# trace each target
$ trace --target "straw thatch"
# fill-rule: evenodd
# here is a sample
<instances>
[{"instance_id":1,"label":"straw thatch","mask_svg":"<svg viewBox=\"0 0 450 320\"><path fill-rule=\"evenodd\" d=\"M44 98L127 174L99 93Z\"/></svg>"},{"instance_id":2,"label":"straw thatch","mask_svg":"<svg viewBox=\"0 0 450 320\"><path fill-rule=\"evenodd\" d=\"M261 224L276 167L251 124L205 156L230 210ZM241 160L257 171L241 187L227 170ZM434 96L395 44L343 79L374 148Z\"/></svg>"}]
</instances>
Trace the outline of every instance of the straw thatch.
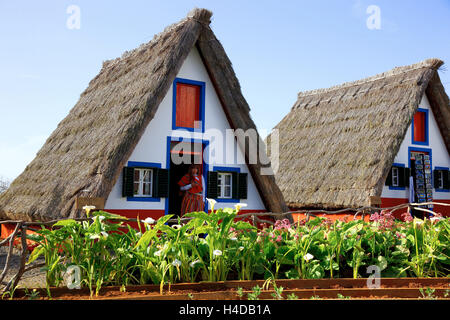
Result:
<instances>
[{"instance_id":1,"label":"straw thatch","mask_svg":"<svg viewBox=\"0 0 450 320\"><path fill-rule=\"evenodd\" d=\"M105 62L100 72L91 82L69 114L58 126L48 139L33 161L27 166L25 170L0 197L0 218L11 218L29 220L46 220L79 215L75 205L76 197L85 196L82 190L89 190L89 196L107 198L122 169L148 124L156 113L157 109L190 51L196 46L202 57L232 127L246 129L255 127L249 113L250 109L241 92L240 86L226 53L209 26L212 13L204 9L194 9L180 22L168 27L149 42L115 60ZM280 191L276 184L273 176L263 176L259 174L260 164L248 166L268 210L275 212L287 211Z\"/></svg>"},{"instance_id":2,"label":"straw thatch","mask_svg":"<svg viewBox=\"0 0 450 320\"><path fill-rule=\"evenodd\" d=\"M279 168L276 174L276 181L282 192L288 206L296 208L338 208L367 206L371 204L370 198L380 196L389 171L423 95L427 95L448 151L450 151L450 111L449 100L440 81L437 69L444 63L437 59L429 59L417 64L398 68L372 77L329 88L299 93L297 101L290 111L275 128L279 130L280 141L279 158Z\"/></svg>"}]
</instances>

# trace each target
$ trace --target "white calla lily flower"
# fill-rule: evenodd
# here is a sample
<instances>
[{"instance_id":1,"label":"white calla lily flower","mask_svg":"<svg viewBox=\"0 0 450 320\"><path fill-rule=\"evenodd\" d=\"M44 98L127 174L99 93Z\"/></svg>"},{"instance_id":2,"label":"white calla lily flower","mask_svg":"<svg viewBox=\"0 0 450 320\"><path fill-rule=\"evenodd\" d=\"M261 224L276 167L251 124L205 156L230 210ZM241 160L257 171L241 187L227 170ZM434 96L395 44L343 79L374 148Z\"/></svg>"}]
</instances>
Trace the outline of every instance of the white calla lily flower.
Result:
<instances>
[{"instance_id":1,"label":"white calla lily flower","mask_svg":"<svg viewBox=\"0 0 450 320\"><path fill-rule=\"evenodd\" d=\"M172 265L176 267L180 267L181 265L181 261L177 259L175 259L172 263Z\"/></svg>"},{"instance_id":2,"label":"white calla lily flower","mask_svg":"<svg viewBox=\"0 0 450 320\"><path fill-rule=\"evenodd\" d=\"M209 205L211 208L211 212L214 213L214 207L217 202L216 200L208 198L205 199L207 200Z\"/></svg>"},{"instance_id":3,"label":"white calla lily flower","mask_svg":"<svg viewBox=\"0 0 450 320\"><path fill-rule=\"evenodd\" d=\"M221 256L222 255L222 251L217 249L213 251L213 256Z\"/></svg>"},{"instance_id":4,"label":"white calla lily flower","mask_svg":"<svg viewBox=\"0 0 450 320\"><path fill-rule=\"evenodd\" d=\"M150 224L154 224L156 222L153 218L149 217L148 217L144 220L142 220L143 223Z\"/></svg>"},{"instance_id":5,"label":"white calla lily flower","mask_svg":"<svg viewBox=\"0 0 450 320\"><path fill-rule=\"evenodd\" d=\"M307 262L314 258L314 256L312 254L308 253L305 255L303 256L305 257L303 257L306 262L307 260Z\"/></svg>"},{"instance_id":6,"label":"white calla lily flower","mask_svg":"<svg viewBox=\"0 0 450 320\"><path fill-rule=\"evenodd\" d=\"M239 203L234 205L236 209L237 212L239 212L242 207L247 207L247 204L245 203Z\"/></svg>"},{"instance_id":7,"label":"white calla lily flower","mask_svg":"<svg viewBox=\"0 0 450 320\"><path fill-rule=\"evenodd\" d=\"M91 211L96 209L96 207L92 205L87 205L82 208L86 213L86 214L88 218Z\"/></svg>"}]
</instances>

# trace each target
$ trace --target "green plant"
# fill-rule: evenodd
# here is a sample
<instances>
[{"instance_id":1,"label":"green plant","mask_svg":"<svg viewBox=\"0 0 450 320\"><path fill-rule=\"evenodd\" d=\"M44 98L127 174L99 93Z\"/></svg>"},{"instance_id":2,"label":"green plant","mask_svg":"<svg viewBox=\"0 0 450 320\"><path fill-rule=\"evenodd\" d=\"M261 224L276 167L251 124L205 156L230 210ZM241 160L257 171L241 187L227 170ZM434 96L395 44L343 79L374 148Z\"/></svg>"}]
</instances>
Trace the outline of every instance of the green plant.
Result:
<instances>
[{"instance_id":1,"label":"green plant","mask_svg":"<svg viewBox=\"0 0 450 320\"><path fill-rule=\"evenodd\" d=\"M248 293L248 300L259 300L259 295L261 294L261 290L262 288L257 285L256 286L252 288L252 292L250 293Z\"/></svg>"},{"instance_id":2,"label":"green plant","mask_svg":"<svg viewBox=\"0 0 450 320\"><path fill-rule=\"evenodd\" d=\"M337 296L338 299L350 300L352 298L349 296L345 296L341 294L338 293Z\"/></svg>"},{"instance_id":3,"label":"green plant","mask_svg":"<svg viewBox=\"0 0 450 320\"><path fill-rule=\"evenodd\" d=\"M241 298L244 296L243 289L242 287L237 287L236 292L236 293L240 299Z\"/></svg>"},{"instance_id":4,"label":"green plant","mask_svg":"<svg viewBox=\"0 0 450 320\"><path fill-rule=\"evenodd\" d=\"M422 296L422 298L427 299L434 300L438 298L433 294L435 293L435 289L428 287L424 290L423 288L419 288L419 290Z\"/></svg>"},{"instance_id":5,"label":"green plant","mask_svg":"<svg viewBox=\"0 0 450 320\"><path fill-rule=\"evenodd\" d=\"M297 300L299 299L298 296L293 293L289 294L286 296L287 300Z\"/></svg>"},{"instance_id":6,"label":"green plant","mask_svg":"<svg viewBox=\"0 0 450 320\"><path fill-rule=\"evenodd\" d=\"M38 299L40 294L38 290L37 292L37 289L33 289L30 293L28 290L28 288L25 288L24 293L25 291L25 296L28 297L28 300L34 300Z\"/></svg>"}]
</instances>

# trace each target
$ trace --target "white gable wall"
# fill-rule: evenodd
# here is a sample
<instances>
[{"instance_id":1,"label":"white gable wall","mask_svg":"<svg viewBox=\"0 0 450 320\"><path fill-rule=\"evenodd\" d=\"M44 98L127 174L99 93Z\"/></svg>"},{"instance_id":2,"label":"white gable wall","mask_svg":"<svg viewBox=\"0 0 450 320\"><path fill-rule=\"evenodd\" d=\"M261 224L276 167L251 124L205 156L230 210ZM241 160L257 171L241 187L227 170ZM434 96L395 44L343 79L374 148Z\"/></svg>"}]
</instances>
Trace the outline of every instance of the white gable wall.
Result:
<instances>
[{"instance_id":1,"label":"white gable wall","mask_svg":"<svg viewBox=\"0 0 450 320\"><path fill-rule=\"evenodd\" d=\"M450 157L448 153L443 139L430 106L428 99L425 94L424 94L418 108L424 109L428 109L429 121L428 119L429 133L429 145L424 145L412 144L411 133L412 135L412 123L408 129L406 135L397 155L394 160L394 163L399 163L403 164L407 167L409 167L409 157L408 148L411 147L427 149L432 149L432 171L436 167L450 167ZM405 190L391 190L388 186L384 186L381 197L386 198L400 198L407 199L409 194L409 188L405 188ZM436 192L433 188L433 200L446 199L446 200L450 199L450 192Z\"/></svg>"},{"instance_id":2,"label":"white gable wall","mask_svg":"<svg viewBox=\"0 0 450 320\"><path fill-rule=\"evenodd\" d=\"M162 168L166 168L167 152L167 136L178 137L183 136L197 139L210 140L210 135L199 132L192 133L179 130L172 131L173 84L172 84L157 110L156 114L149 124L128 161L160 163ZM205 132L211 129L218 129L225 137L225 130L231 128L227 120L221 104L205 67L196 48L189 53L176 78L181 78L205 82ZM247 204L246 210L266 210L246 164L244 164L242 151L236 145L235 139L227 139L226 152L236 149L238 161L228 162L224 160L216 163L209 163L210 172L214 166L222 166L240 168L240 172L248 173L248 198L241 201ZM122 174L121 174L106 201L105 209L155 210L165 210L165 197L158 202L127 201L122 195ZM235 203L222 203L217 203L216 208L225 207L232 207ZM212 159L213 150L209 150L209 159Z\"/></svg>"}]
</instances>

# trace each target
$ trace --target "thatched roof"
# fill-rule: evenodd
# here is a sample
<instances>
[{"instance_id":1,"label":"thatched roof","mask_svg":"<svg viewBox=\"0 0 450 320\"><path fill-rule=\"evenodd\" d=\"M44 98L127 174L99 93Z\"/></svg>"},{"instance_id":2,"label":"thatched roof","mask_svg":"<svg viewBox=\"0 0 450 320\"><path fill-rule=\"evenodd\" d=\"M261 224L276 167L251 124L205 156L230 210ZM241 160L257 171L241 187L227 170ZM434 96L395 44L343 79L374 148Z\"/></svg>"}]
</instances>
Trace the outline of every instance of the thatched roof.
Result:
<instances>
[{"instance_id":1,"label":"thatched roof","mask_svg":"<svg viewBox=\"0 0 450 320\"><path fill-rule=\"evenodd\" d=\"M30 220L45 220L78 215L75 204L76 198L84 195L82 191L88 189L90 197L102 197L107 198L122 169L149 123L156 113L157 109L190 51L196 46L205 64L232 127L246 129L256 127L249 114L250 109L241 92L240 86L226 53L209 26L212 13L204 9L194 9L181 21L168 27L150 41L114 60L105 62L100 72L91 82L69 114L58 126L45 143L35 158L18 178L14 180L7 192L0 195L0 218L10 218ZM273 176L260 176L259 171L260 164L248 166L268 210L275 212L285 211L286 207L279 189L276 185Z\"/></svg>"},{"instance_id":2,"label":"thatched roof","mask_svg":"<svg viewBox=\"0 0 450 320\"><path fill-rule=\"evenodd\" d=\"M444 138L447 149L450 153L450 110L449 99L444 90L437 71L443 62L437 59L429 59L416 64L397 68L375 76L329 88L298 93L298 99L290 111L275 128L279 130L280 141L279 158L279 168L276 174L276 181L280 188L288 205L297 208L328 208L357 207L370 205L370 196L380 196L387 175L424 93L428 96L432 110Z\"/></svg>"}]
</instances>

